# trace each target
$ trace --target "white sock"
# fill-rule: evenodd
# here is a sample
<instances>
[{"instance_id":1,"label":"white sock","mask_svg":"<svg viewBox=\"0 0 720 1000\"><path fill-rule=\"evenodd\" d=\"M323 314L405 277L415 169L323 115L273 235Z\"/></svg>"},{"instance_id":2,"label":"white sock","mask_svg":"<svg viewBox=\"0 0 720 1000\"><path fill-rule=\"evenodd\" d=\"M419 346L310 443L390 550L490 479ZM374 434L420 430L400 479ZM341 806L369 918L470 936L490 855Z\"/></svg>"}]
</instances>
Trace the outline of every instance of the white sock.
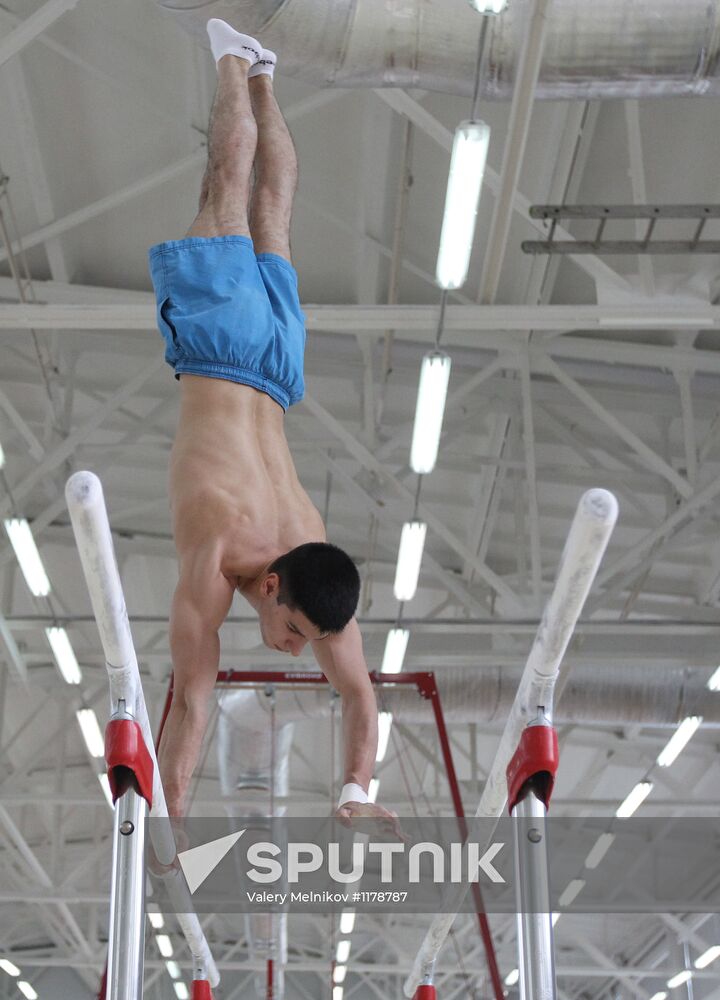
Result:
<instances>
[{"instance_id":1,"label":"white sock","mask_svg":"<svg viewBox=\"0 0 720 1000\"><path fill-rule=\"evenodd\" d=\"M212 18L207 23L207 31L209 36L212 53L216 63L225 55L233 55L245 59L253 66L261 57L263 50L258 41L250 36L238 32L225 22L216 18Z\"/></svg>"},{"instance_id":2,"label":"white sock","mask_svg":"<svg viewBox=\"0 0 720 1000\"><path fill-rule=\"evenodd\" d=\"M268 75L273 78L277 60L276 54L269 49L263 49L260 58L251 69L248 75L249 78L264 74Z\"/></svg>"}]
</instances>

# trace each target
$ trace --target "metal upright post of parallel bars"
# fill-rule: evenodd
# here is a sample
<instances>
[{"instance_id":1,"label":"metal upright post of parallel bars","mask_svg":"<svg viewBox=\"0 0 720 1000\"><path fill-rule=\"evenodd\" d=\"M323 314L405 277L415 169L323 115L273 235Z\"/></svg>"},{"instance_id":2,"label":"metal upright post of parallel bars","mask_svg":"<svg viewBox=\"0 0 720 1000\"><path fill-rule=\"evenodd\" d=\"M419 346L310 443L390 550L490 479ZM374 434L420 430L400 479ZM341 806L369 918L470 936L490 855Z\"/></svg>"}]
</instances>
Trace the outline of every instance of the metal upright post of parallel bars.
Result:
<instances>
[{"instance_id":1,"label":"metal upright post of parallel bars","mask_svg":"<svg viewBox=\"0 0 720 1000\"><path fill-rule=\"evenodd\" d=\"M114 804L113 862L106 1000L140 1000L142 993L144 946L144 848L146 815L165 821L153 824L152 839L155 855L162 865L172 866L177 852L161 781L150 727L100 480L91 472L77 472L66 483L66 498L76 541L104 652L110 685L111 717L105 732L105 753ZM165 880L166 889L193 957L193 1000L211 1000L211 989L221 979L192 905L189 890L179 869L171 866Z\"/></svg>"},{"instance_id":2,"label":"metal upright post of parallel bars","mask_svg":"<svg viewBox=\"0 0 720 1000\"><path fill-rule=\"evenodd\" d=\"M618 504L613 494L600 488L586 492L581 498L563 551L553 592L547 603L475 815L482 820L482 838L487 847L508 799L508 783L511 787L513 816L519 820L544 816L551 786L544 795L539 789L537 775L549 769L553 777L557 763L557 750L553 751L554 731L549 726L554 690L563 657L599 567L617 518ZM518 942L520 950L521 1000L554 1000L556 991L544 837L538 852L516 842L516 872L518 876ZM435 916L419 949L404 988L405 996L417 1000L436 1000L434 983L437 958L458 911ZM535 728L547 730L534 737L523 734Z\"/></svg>"}]
</instances>

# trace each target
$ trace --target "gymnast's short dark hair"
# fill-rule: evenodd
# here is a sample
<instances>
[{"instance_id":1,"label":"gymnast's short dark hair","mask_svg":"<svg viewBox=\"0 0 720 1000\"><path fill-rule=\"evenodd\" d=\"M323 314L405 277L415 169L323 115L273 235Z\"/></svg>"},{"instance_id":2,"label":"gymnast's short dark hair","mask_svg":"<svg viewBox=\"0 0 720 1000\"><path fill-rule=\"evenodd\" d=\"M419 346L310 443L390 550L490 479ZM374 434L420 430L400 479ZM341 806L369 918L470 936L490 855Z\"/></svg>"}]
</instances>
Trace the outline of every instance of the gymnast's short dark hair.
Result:
<instances>
[{"instance_id":1,"label":"gymnast's short dark hair","mask_svg":"<svg viewBox=\"0 0 720 1000\"><path fill-rule=\"evenodd\" d=\"M337 546L322 542L311 542L300 545L279 557L270 566L267 572L278 574L280 581L279 603L285 604L292 610L298 610L321 632L340 633L355 614L360 592L360 579L358 571L350 556Z\"/></svg>"}]
</instances>

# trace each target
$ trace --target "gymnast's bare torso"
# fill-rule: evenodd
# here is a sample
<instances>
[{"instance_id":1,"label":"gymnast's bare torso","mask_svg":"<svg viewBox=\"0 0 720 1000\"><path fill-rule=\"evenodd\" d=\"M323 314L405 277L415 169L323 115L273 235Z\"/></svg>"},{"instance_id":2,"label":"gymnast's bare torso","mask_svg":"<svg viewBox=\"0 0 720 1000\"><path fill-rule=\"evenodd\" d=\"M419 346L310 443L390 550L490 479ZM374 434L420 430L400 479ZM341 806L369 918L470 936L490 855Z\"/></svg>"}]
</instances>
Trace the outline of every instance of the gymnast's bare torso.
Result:
<instances>
[{"instance_id":1,"label":"gymnast's bare torso","mask_svg":"<svg viewBox=\"0 0 720 1000\"><path fill-rule=\"evenodd\" d=\"M170 464L170 494L175 542L180 564L200 551L210 553L231 587L250 593L248 586L277 556L305 542L327 540L322 518L300 483L284 433L284 414L281 406L265 394L249 386L193 375L181 376L181 413Z\"/></svg>"}]
</instances>

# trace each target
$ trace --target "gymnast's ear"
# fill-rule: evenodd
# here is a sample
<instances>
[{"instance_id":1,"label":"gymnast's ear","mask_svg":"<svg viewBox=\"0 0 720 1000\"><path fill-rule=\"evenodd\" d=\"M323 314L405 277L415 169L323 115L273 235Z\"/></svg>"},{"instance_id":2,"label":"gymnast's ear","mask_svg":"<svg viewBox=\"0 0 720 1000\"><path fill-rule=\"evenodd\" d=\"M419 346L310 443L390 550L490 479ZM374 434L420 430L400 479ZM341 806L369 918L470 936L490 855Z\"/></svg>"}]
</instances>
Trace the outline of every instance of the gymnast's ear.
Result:
<instances>
[{"instance_id":1,"label":"gymnast's ear","mask_svg":"<svg viewBox=\"0 0 720 1000\"><path fill-rule=\"evenodd\" d=\"M269 598L276 597L280 591L280 579L277 573L271 572L265 576L261 583L261 592L263 597Z\"/></svg>"}]
</instances>

